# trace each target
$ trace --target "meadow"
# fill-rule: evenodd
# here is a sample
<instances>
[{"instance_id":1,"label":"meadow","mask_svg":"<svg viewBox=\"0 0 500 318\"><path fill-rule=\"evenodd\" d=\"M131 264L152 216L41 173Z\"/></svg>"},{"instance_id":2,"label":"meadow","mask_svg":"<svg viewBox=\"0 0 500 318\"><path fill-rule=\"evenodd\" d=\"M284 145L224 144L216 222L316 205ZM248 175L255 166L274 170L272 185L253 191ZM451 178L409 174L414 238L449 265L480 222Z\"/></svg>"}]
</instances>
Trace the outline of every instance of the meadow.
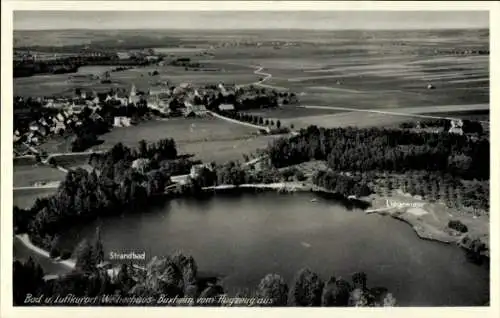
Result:
<instances>
[{"instance_id":1,"label":"meadow","mask_svg":"<svg viewBox=\"0 0 500 318\"><path fill-rule=\"evenodd\" d=\"M163 138L173 138L176 143L181 154L194 154L195 158L207 161L225 162L229 160L241 160L243 153L252 154L256 149L265 147L272 136L259 136L256 129L207 116L202 118L177 118L147 121L134 126L122 128L115 128L110 132L98 137L105 142L91 149L96 150L105 150L109 149L118 142L130 147L137 147L140 140L145 140L150 143Z\"/></svg>"},{"instance_id":2,"label":"meadow","mask_svg":"<svg viewBox=\"0 0 500 318\"><path fill-rule=\"evenodd\" d=\"M78 87L85 87L99 91L111 88L130 88L133 82L139 90L145 91L157 82L167 81L175 85L186 82L201 86L221 82L231 84L247 84L254 83L263 77L253 73L259 65L265 72L273 75L262 84L292 91L298 95L302 105L317 105L362 108L394 108L424 106L489 103L489 55L453 54L448 51L486 49L490 46L488 30L398 31L345 31L340 32L310 31L287 32L274 30L256 31L185 32L165 30L163 34L157 30L154 36L163 35L178 39L190 47L153 47L164 53L178 57L185 56L199 62L209 70L203 71L171 66L158 66L142 67L112 74L112 84L102 84L97 80L70 81L67 74L14 79L14 94L25 95L70 94ZM262 41L291 41L295 45L285 46L220 46L220 42L253 39L257 38ZM209 50L211 56L199 54L200 50L206 50L210 45L215 47ZM100 32L97 38L119 36ZM156 76L149 76L155 70L160 73ZM436 89L426 89L430 83ZM138 30L131 35L141 34ZM97 36L89 33L88 37Z\"/></svg>"},{"instance_id":3,"label":"meadow","mask_svg":"<svg viewBox=\"0 0 500 318\"><path fill-rule=\"evenodd\" d=\"M50 196L55 193L57 189L53 188L34 188L30 189L14 190L13 193L13 206L17 206L24 209L31 208L35 202L37 198L41 198Z\"/></svg>"},{"instance_id":4,"label":"meadow","mask_svg":"<svg viewBox=\"0 0 500 318\"><path fill-rule=\"evenodd\" d=\"M456 105L489 104L489 55L463 54L467 50L489 49L489 30L388 31L296 31L292 32L272 30L256 31L188 31L156 30L150 37L162 35L179 40L185 46L173 47L152 46L172 57L189 57L205 66L205 71L168 65L141 67L111 74L112 84L102 84L97 80L69 80L67 74L14 79L14 94L27 95L73 94L75 89L84 87L98 91L120 88L128 89L134 83L138 90L146 91L157 83L167 81L172 85L188 82L196 86L219 83L234 84L254 84L266 75L254 73L261 66L261 72L271 74L261 86L288 90L297 94L301 105L403 111L411 107L420 114L439 110L443 113L467 110L467 106L443 108L437 106ZM139 140L155 141L165 136L174 138L182 151L190 152L209 157L231 157L241 140L247 140L248 148L254 148L268 142L264 137L255 137L249 128L223 122L205 119L174 119L166 121L155 121L132 127L115 129L101 138L106 142L95 149L107 149L118 141L134 147ZM409 117L331 109L295 108L289 107L273 110L254 110L249 113L269 118L281 120L282 124L293 124L298 128L313 124L331 127L348 126L396 125ZM122 35L81 31L81 38L108 39L129 34L142 36L140 31L126 32ZM249 46L219 45L224 42L244 41L257 39L265 44ZM52 150L64 149L66 142L46 146ZM289 41L291 45L271 45L265 41ZM62 38L68 40L73 32L67 31ZM489 121L489 115L482 113L481 118ZM152 71L158 71L159 75L151 76ZM211 55L200 54L207 49ZM91 69L98 73L105 69Z\"/></svg>"},{"instance_id":5,"label":"meadow","mask_svg":"<svg viewBox=\"0 0 500 318\"><path fill-rule=\"evenodd\" d=\"M19 165L13 165L13 187L28 187L33 185L38 182L46 182L59 181L64 179L66 174L63 172L55 168L40 164L32 165L26 165L23 164Z\"/></svg>"}]
</instances>

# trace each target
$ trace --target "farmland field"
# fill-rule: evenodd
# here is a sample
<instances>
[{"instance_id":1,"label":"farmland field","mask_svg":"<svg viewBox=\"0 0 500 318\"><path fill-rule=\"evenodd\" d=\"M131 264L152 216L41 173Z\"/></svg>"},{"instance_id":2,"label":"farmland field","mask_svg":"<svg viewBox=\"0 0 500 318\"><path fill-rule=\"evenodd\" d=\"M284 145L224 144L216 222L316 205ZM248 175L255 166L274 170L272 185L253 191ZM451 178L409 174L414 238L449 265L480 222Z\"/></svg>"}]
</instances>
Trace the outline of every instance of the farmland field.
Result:
<instances>
[{"instance_id":1,"label":"farmland field","mask_svg":"<svg viewBox=\"0 0 500 318\"><path fill-rule=\"evenodd\" d=\"M14 165L13 170L13 187L26 187L33 186L37 182L44 182L59 181L65 179L65 173L55 168L49 167L41 164L39 165Z\"/></svg>"},{"instance_id":2,"label":"farmland field","mask_svg":"<svg viewBox=\"0 0 500 318\"><path fill-rule=\"evenodd\" d=\"M13 190L13 205L24 209L32 207L38 197L39 198L48 197L56 192L56 188L32 188L34 189L18 190Z\"/></svg>"},{"instance_id":3,"label":"farmland field","mask_svg":"<svg viewBox=\"0 0 500 318\"><path fill-rule=\"evenodd\" d=\"M154 142L164 138L173 138L176 142L181 153L195 154L197 159L208 160L214 160L222 162L229 160L242 159L242 154L254 152L258 148L264 147L272 137L266 136L257 136L257 130L249 127L224 121L216 118L208 117L202 118L173 118L173 119L144 122L138 125L124 128L115 128L110 132L101 136L100 139L105 140L103 144L93 147L93 150L104 150L109 149L115 144L119 142L131 147L137 147L139 141L143 139L149 142Z\"/></svg>"},{"instance_id":4,"label":"farmland field","mask_svg":"<svg viewBox=\"0 0 500 318\"><path fill-rule=\"evenodd\" d=\"M242 31L198 32L162 30L154 32L155 36L166 36L180 40L185 47L161 47L157 44L154 49L170 55L190 57L192 61L201 63L204 67L199 70L168 65L141 67L111 74L112 84L102 84L97 80L85 79L77 81L68 79L69 75L48 75L14 79L15 94L28 95L72 94L77 87L85 87L98 91L116 87L128 89L134 83L139 91L144 91L159 82L168 81L172 86L188 81L197 87L222 82L228 84L251 84L265 78L262 86L288 90L297 94L301 105L402 111L413 106L420 113L430 112L444 105L467 105L478 104L489 105L489 55L463 54L464 50L489 49L489 32L484 30L398 31L282 31L273 30L259 31ZM222 158L234 151L235 144L252 137L246 144L262 145L267 138L252 136L253 131L249 128L210 119L174 119L144 123L134 127L115 129L102 137L105 142L96 149L107 149L118 141L134 147L140 139L153 141L166 137L174 138L182 151L195 153L201 156ZM345 110L283 107L275 110L252 110L252 114L281 120L283 124L293 124L298 128L312 124L331 127L351 125L361 126L394 125L409 118L384 114L355 112ZM219 44L228 40L292 41L294 45L270 46L224 46ZM68 143L55 141L43 146L53 151L66 148ZM79 73L101 72L106 69L84 67ZM443 108L443 112L457 112L458 108ZM198 53L210 47L210 56ZM486 121L490 118L488 113L479 116ZM114 37L103 33L102 37ZM155 70L160 74L152 77ZM460 111L468 109L460 106Z\"/></svg>"},{"instance_id":5,"label":"farmland field","mask_svg":"<svg viewBox=\"0 0 500 318\"><path fill-rule=\"evenodd\" d=\"M286 119L298 117L309 116L313 116L325 114L333 114L338 113L343 111L331 109L308 109L300 107L290 106L284 106L279 108L273 109L261 109L257 110L245 111L244 113L252 115L260 116L264 118L273 119Z\"/></svg>"},{"instance_id":6,"label":"farmland field","mask_svg":"<svg viewBox=\"0 0 500 318\"><path fill-rule=\"evenodd\" d=\"M87 87L98 91L116 87L128 89L133 82L139 90L146 90L156 82L167 80L174 85L185 82L201 85L219 83L251 84L263 77L254 73L257 66L264 67L262 71L273 75L263 83L271 87L288 89L298 94L301 105L324 105L359 108L397 108L401 107L489 103L489 56L440 53L436 52L462 49L463 43L467 43L466 49L488 49L489 33L484 30L430 31L377 31L363 32L351 31L329 32L298 31L291 33L284 31L225 31L224 35L216 32L182 32L165 30L164 34L188 43L191 47L155 47L155 49L178 56L188 55L193 61L198 61L210 70L202 71L186 70L182 67L160 66L143 67L112 74L112 84L101 84L97 81L70 82L67 74L15 79L14 88L16 95L69 94L77 87ZM277 48L266 46L218 47L218 43L225 39L254 39L257 35L260 39L291 40L298 45ZM213 56L199 56L195 53L211 45L215 46L210 51ZM158 77L148 75L154 70L159 71ZM427 84L432 84L436 89L427 89Z\"/></svg>"},{"instance_id":7,"label":"farmland field","mask_svg":"<svg viewBox=\"0 0 500 318\"><path fill-rule=\"evenodd\" d=\"M44 151L48 153L60 153L71 152L71 143L73 139L71 136L60 136L56 135L46 139L38 146L39 150Z\"/></svg>"}]
</instances>

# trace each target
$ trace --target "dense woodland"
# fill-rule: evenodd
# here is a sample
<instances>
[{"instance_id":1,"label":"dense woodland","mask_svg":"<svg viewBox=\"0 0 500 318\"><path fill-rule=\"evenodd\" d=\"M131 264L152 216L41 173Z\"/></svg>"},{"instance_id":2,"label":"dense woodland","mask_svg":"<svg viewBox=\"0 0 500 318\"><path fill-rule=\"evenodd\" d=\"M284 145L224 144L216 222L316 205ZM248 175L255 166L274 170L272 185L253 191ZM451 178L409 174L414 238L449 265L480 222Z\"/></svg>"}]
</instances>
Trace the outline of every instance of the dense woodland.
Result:
<instances>
[{"instance_id":1,"label":"dense woodland","mask_svg":"<svg viewBox=\"0 0 500 318\"><path fill-rule=\"evenodd\" d=\"M377 128L361 129L353 127L328 129L311 126L301 130L299 135L293 138L282 138L270 145L268 151L272 164L276 167L284 167L312 160L325 160L332 171L359 174L368 183L373 183L379 174L394 175L405 175L404 188L411 193L439 197L440 192L450 193L451 197L459 196L464 205L488 210L489 206L489 140L487 136L477 135L473 138L469 135L458 135L445 132L440 133L421 131ZM387 186L395 188L396 182L386 177Z\"/></svg>"}]
</instances>

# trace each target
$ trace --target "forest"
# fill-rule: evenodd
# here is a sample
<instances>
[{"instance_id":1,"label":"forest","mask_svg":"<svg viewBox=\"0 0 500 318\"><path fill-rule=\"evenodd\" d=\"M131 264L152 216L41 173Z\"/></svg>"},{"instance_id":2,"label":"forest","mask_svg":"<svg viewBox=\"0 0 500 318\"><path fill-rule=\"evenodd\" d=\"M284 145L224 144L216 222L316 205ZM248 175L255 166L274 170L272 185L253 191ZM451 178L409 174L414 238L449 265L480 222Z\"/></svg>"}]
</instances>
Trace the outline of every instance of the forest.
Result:
<instances>
[{"instance_id":1,"label":"forest","mask_svg":"<svg viewBox=\"0 0 500 318\"><path fill-rule=\"evenodd\" d=\"M272 143L267 149L272 165L279 168L314 160L324 160L332 171L360 175L367 184L378 182L382 175L386 186L394 188L398 185L413 194L419 194L437 199L442 195L448 195L450 203L458 197L464 205L487 210L489 206L489 178L490 146L488 136L476 134L473 139L470 135L460 135L444 132L440 133L399 129L371 128L356 128L352 127L328 129L310 126L292 138L281 138Z\"/></svg>"}]
</instances>

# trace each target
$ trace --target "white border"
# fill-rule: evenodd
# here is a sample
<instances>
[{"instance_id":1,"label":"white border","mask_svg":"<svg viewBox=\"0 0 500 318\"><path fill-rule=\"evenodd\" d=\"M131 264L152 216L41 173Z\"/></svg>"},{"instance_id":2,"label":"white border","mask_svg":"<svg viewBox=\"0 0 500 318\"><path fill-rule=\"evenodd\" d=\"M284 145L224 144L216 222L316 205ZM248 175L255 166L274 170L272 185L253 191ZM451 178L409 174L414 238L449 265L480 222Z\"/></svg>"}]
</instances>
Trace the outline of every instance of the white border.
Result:
<instances>
[{"instance_id":1,"label":"white border","mask_svg":"<svg viewBox=\"0 0 500 318\"><path fill-rule=\"evenodd\" d=\"M499 283L498 250L499 200L497 195L500 194L498 180L499 175L498 159L493 157L498 151L498 142L499 130L497 126L499 94L492 88L490 93L491 129L491 194L491 209L491 292L490 307L464 308L361 308L317 308L313 309L299 308L274 308L270 309L250 308L212 308L208 309L196 308L76 308L12 308L12 301L12 129L12 49L13 37L12 28L13 10L73 10L84 11L95 10L104 11L111 10L138 11L159 10L182 11L205 11L209 10L226 11L269 11L376 10L394 11L398 10L421 11L486 10L490 11L490 43L491 47L490 70L490 88L500 87L499 68L498 62L499 58L500 20L500 4L495 1L490 2L484 1L403 2L375 1L330 2L318 1L229 1L225 2L205 1L172 1L168 2L152 1L119 1L2 1L1 19L2 25L1 110L1 206L1 278L0 317L95 317L107 317L118 315L134 317L146 315L156 317L185 317L199 314L205 317L232 317L236 315L242 318L260 315L282 317L290 317L296 315L345 317L345 316L368 317L385 317L389 316L410 318L433 317L500 317L498 291Z\"/></svg>"}]
</instances>

